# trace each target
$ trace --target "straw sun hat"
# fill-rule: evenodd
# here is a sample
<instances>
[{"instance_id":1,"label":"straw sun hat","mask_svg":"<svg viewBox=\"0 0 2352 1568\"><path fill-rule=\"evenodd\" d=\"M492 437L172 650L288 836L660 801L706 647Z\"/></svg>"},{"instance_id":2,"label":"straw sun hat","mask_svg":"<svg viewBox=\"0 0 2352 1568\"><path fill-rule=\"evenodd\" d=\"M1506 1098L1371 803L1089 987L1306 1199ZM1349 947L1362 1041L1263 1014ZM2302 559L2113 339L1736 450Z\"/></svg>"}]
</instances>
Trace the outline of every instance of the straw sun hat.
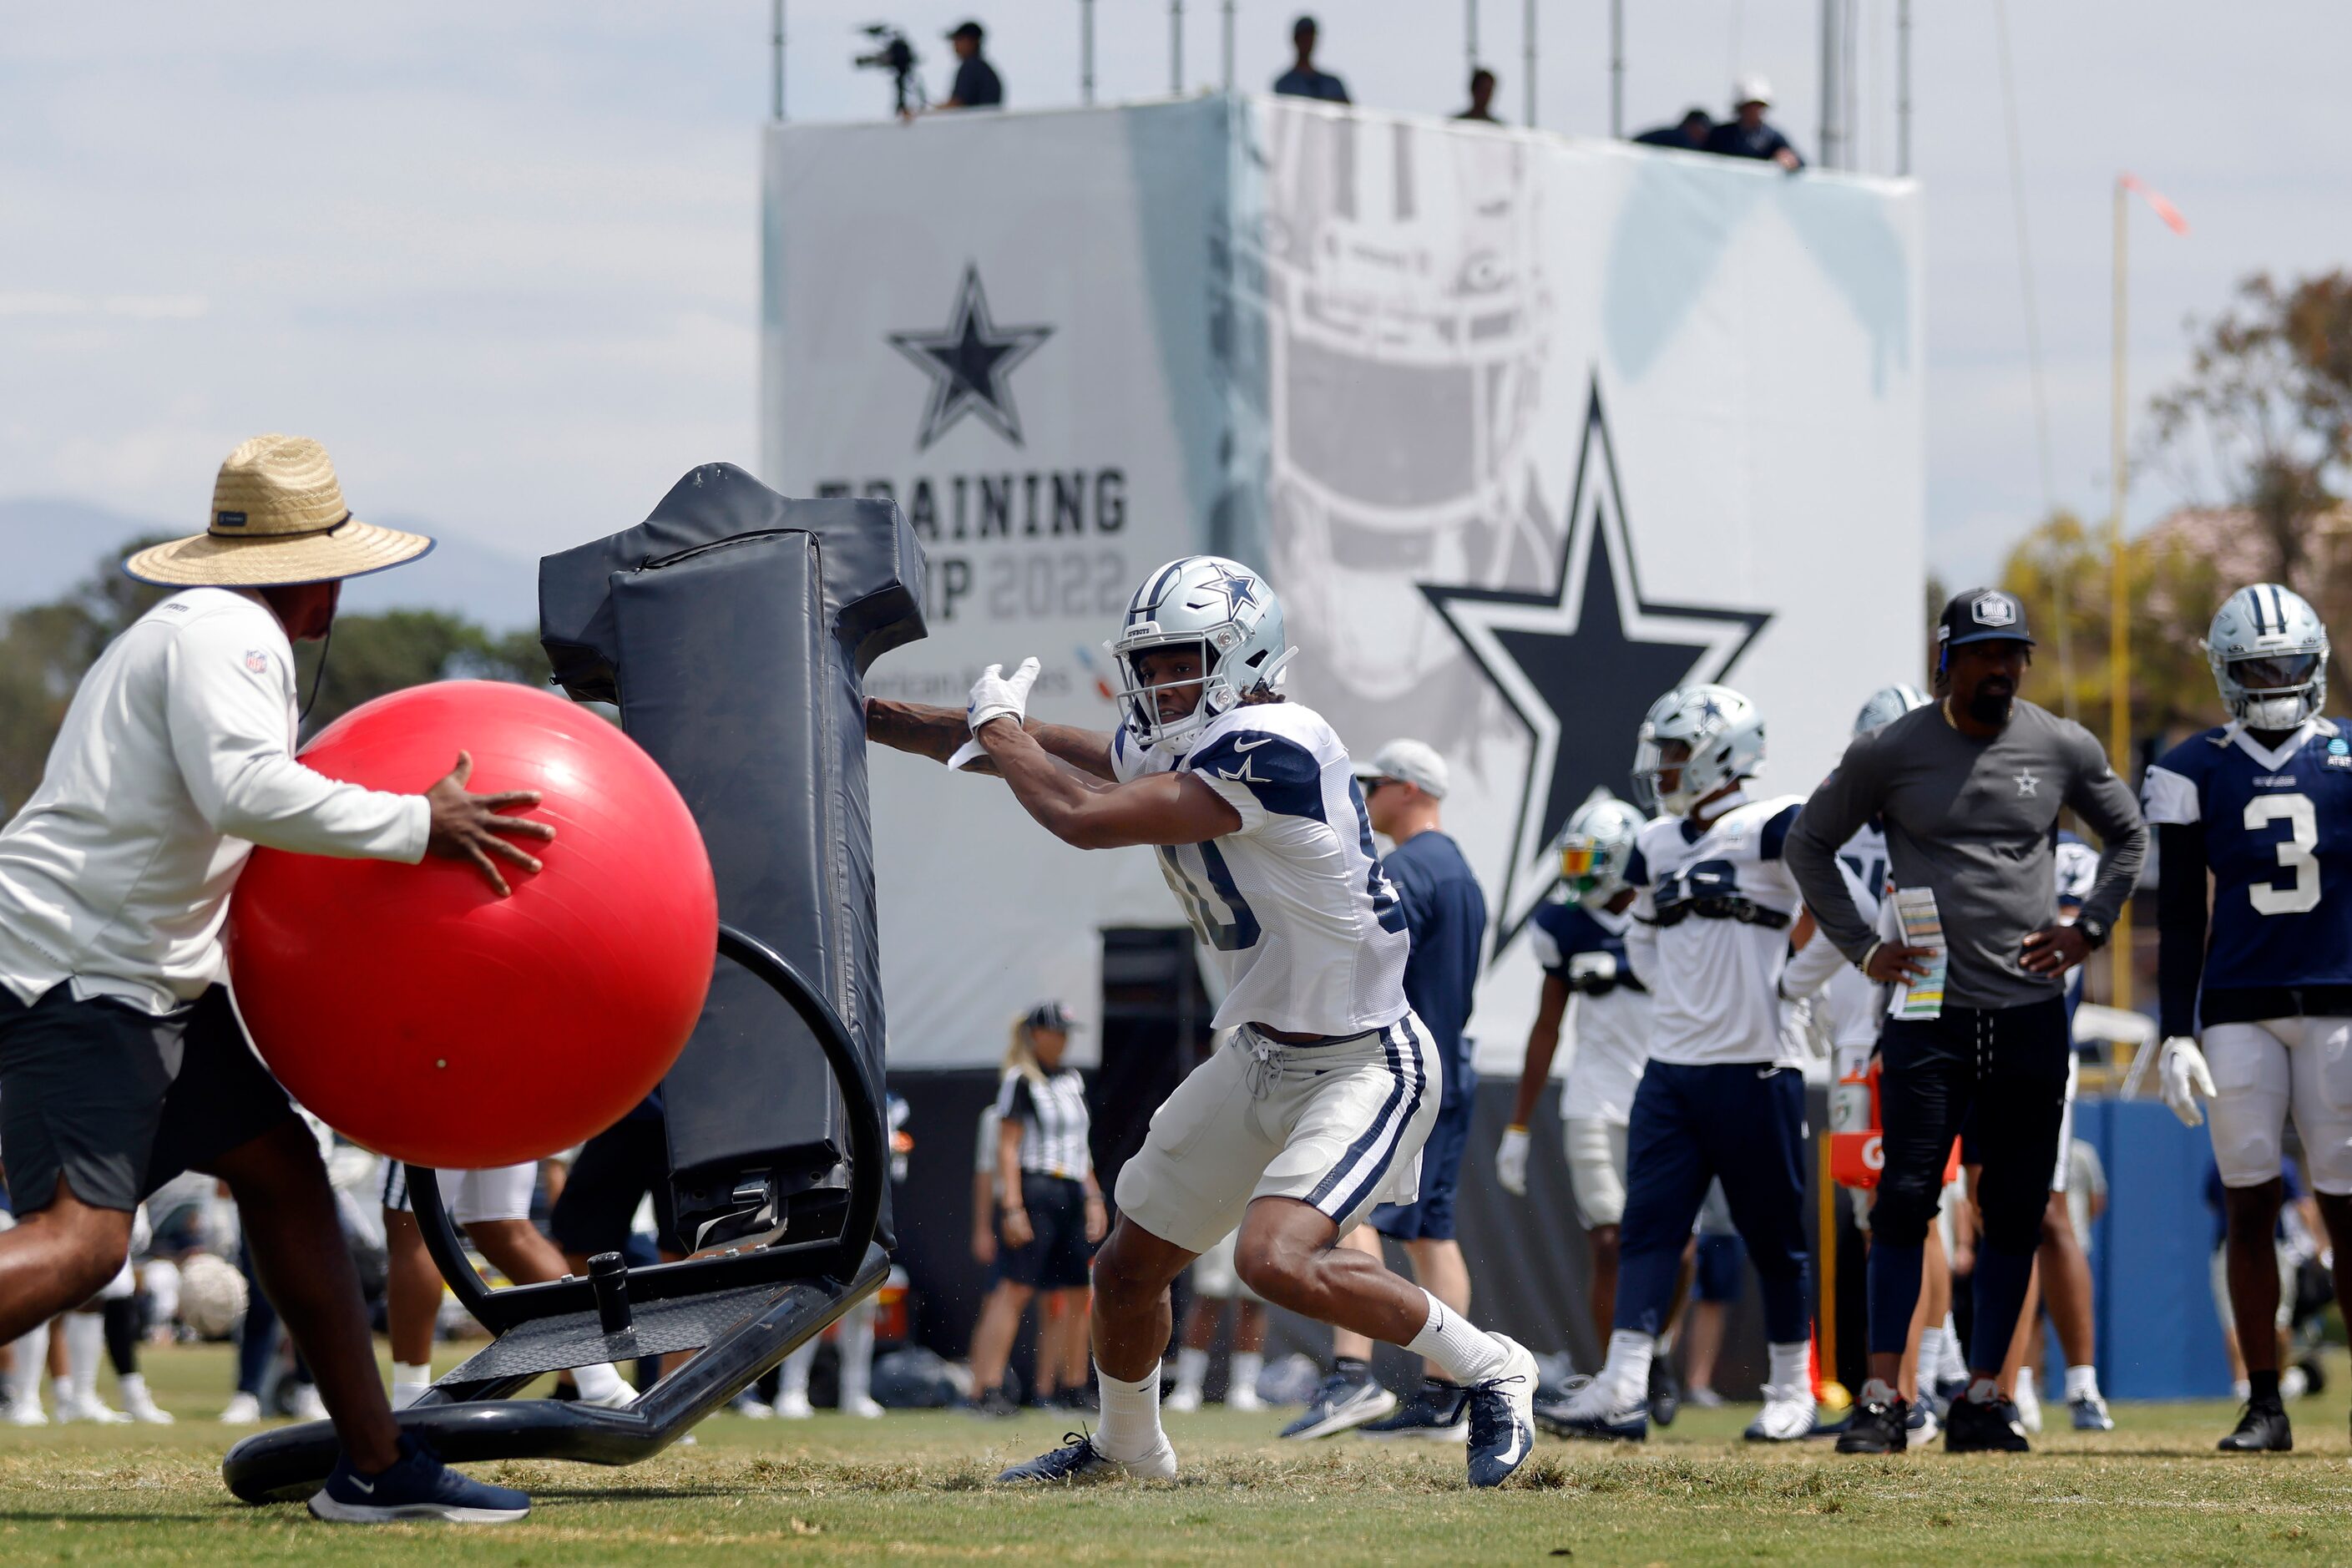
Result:
<instances>
[{"instance_id":1,"label":"straw sun hat","mask_svg":"<svg viewBox=\"0 0 2352 1568\"><path fill-rule=\"evenodd\" d=\"M164 586L259 587L319 582L366 574L417 559L434 546L425 536L371 525L352 518L325 448L310 438L273 434L254 437L238 446L219 468L207 531L142 551L123 563L129 576Z\"/></svg>"}]
</instances>

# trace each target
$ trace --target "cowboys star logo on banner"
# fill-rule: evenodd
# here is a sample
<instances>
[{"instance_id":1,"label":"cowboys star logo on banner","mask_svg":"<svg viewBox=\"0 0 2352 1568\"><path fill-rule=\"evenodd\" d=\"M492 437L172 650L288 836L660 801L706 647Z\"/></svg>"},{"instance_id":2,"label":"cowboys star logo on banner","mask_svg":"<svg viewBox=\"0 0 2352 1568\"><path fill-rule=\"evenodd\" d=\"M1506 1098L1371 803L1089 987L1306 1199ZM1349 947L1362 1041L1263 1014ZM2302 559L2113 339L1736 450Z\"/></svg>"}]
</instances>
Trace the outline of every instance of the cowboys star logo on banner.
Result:
<instances>
[{"instance_id":1,"label":"cowboys star logo on banner","mask_svg":"<svg viewBox=\"0 0 2352 1568\"><path fill-rule=\"evenodd\" d=\"M1558 582L1549 592L1530 592L1421 584L1423 593L1529 732L1531 744L1496 926L1495 952L1503 951L1558 879L1547 854L1574 812L1600 787L1621 795L1626 786L1638 727L1654 700L1673 687L1721 680L1770 619L1769 613L1649 602L1642 594L1597 380L1591 390Z\"/></svg>"},{"instance_id":2,"label":"cowboys star logo on banner","mask_svg":"<svg viewBox=\"0 0 2352 1568\"><path fill-rule=\"evenodd\" d=\"M966 415L974 415L1016 447L1023 445L1022 428L1009 383L1010 374L1050 336L1055 329L1040 325L998 328L992 321L975 264L967 264L947 327L935 331L898 331L887 334L890 346L930 377L929 392L919 436L918 450L926 449Z\"/></svg>"}]
</instances>

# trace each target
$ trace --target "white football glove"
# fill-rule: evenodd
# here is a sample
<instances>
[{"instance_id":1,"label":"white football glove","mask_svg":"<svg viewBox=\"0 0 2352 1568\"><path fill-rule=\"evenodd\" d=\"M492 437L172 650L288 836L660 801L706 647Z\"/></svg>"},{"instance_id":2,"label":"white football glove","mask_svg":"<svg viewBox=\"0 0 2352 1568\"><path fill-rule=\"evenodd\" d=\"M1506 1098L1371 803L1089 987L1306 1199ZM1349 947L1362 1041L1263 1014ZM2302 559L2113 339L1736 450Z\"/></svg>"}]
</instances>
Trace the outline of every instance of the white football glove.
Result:
<instances>
[{"instance_id":1,"label":"white football glove","mask_svg":"<svg viewBox=\"0 0 2352 1568\"><path fill-rule=\"evenodd\" d=\"M2163 1042L2158 1066L2163 1100L2185 1126L2199 1127L2206 1120L2198 1098L2212 1099L2217 1091L2205 1059L2195 1040L2186 1037L2170 1037Z\"/></svg>"},{"instance_id":2,"label":"white football glove","mask_svg":"<svg viewBox=\"0 0 2352 1568\"><path fill-rule=\"evenodd\" d=\"M1496 1170L1497 1182L1507 1192L1516 1196L1525 1196L1528 1189L1527 1175L1531 1137L1525 1128L1512 1127L1505 1131L1496 1154Z\"/></svg>"},{"instance_id":3,"label":"white football glove","mask_svg":"<svg viewBox=\"0 0 2352 1568\"><path fill-rule=\"evenodd\" d=\"M968 728L975 733L986 723L999 717L1013 717L1017 722L1024 720L1026 699L1039 674L1041 662L1033 656L1024 660L1010 678L1003 676L1001 664L990 664L971 689L967 706Z\"/></svg>"}]
</instances>

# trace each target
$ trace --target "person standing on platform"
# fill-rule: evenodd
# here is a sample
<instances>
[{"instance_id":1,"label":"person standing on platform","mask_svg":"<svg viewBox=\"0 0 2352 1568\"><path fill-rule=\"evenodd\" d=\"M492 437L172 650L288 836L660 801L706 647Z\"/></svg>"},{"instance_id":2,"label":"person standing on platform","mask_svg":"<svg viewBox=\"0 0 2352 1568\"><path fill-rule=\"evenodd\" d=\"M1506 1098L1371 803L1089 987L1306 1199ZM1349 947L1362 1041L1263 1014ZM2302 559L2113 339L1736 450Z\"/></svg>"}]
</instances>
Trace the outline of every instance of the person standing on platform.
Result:
<instances>
[{"instance_id":1,"label":"person standing on platform","mask_svg":"<svg viewBox=\"0 0 2352 1568\"><path fill-rule=\"evenodd\" d=\"M1495 124L1501 123L1491 107L1499 82L1492 70L1482 67L1474 70L1469 79L1469 108L1454 117L1458 121Z\"/></svg>"},{"instance_id":2,"label":"person standing on platform","mask_svg":"<svg viewBox=\"0 0 2352 1568\"><path fill-rule=\"evenodd\" d=\"M1766 121L1772 97L1769 82L1759 75L1741 79L1735 88L1735 119L1714 125L1708 132L1703 150L1721 155L1773 162L1790 174L1801 170L1805 163L1784 134Z\"/></svg>"},{"instance_id":3,"label":"person standing on platform","mask_svg":"<svg viewBox=\"0 0 2352 1568\"><path fill-rule=\"evenodd\" d=\"M1318 38L1318 26L1312 16L1300 16L1294 24L1292 37L1297 56L1293 67L1277 78L1272 87L1276 95L1300 97L1343 104L1351 101L1340 79L1317 68L1313 58Z\"/></svg>"},{"instance_id":4,"label":"person standing on platform","mask_svg":"<svg viewBox=\"0 0 2352 1568\"><path fill-rule=\"evenodd\" d=\"M1410 1205L1382 1204L1339 1242L1378 1259L1382 1235L1402 1244L1418 1283L1459 1315L1468 1312L1471 1281L1455 1236L1454 1200L1475 1107L1476 1075L1464 1030L1469 1018L1487 917L1485 897L1456 842L1442 831L1442 803L1449 785L1448 767L1433 747L1402 738L1385 745L1357 772L1370 825L1394 846L1381 860L1402 903L1410 945L1402 980L1407 999L1432 1035L1444 1070L1440 1110L1422 1154L1419 1196ZM1370 1376L1370 1338L1335 1329L1333 1373L1304 1414L1284 1429L1284 1436L1309 1439L1359 1426L1367 1436L1419 1436L1458 1441L1466 1436L1468 1392L1429 1361L1422 1385L1402 1404Z\"/></svg>"},{"instance_id":5,"label":"person standing on platform","mask_svg":"<svg viewBox=\"0 0 2352 1568\"><path fill-rule=\"evenodd\" d=\"M960 62L949 97L935 107L940 110L1003 107L1003 86L992 65L983 58L984 29L977 21L966 20L947 36Z\"/></svg>"},{"instance_id":6,"label":"person standing on platform","mask_svg":"<svg viewBox=\"0 0 2352 1568\"><path fill-rule=\"evenodd\" d=\"M1898 1391L1899 1366L1919 1293L1926 1232L1936 1213L1953 1138L1969 1124L1982 1157L1969 1386L1945 1418L1947 1449L2024 1451L2030 1444L1998 1380L2029 1288L2055 1162L2071 1051L2063 977L2105 942L2146 858L2147 832L2130 793L2090 732L2018 697L2033 645L2023 604L2007 592L1981 587L1955 595L1938 618L1938 666L1948 694L1854 740L1790 830L1785 855L1822 932L1874 982L1900 984L1926 976L1936 949L1882 937L1848 891L1838 852L1874 816L1883 820L1898 909L1906 893L1931 893L1948 968L1934 1015L1891 1017L1881 1034L1882 1173L1874 1200L1869 1264L1869 1373L1841 1452L1901 1452L1907 1445L1908 1405ZM2098 877L2075 922L2059 921L2053 851L2059 814L2070 809L2104 841Z\"/></svg>"}]
</instances>

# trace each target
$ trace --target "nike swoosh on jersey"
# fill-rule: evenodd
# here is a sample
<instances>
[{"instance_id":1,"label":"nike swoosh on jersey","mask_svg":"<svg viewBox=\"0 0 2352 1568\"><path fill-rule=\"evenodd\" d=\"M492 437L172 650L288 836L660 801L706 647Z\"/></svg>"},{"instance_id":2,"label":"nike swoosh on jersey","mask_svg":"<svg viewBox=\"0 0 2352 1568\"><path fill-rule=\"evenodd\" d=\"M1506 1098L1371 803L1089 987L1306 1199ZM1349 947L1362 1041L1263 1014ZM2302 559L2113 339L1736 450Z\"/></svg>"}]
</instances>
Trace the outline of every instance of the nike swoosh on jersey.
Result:
<instances>
[{"instance_id":1,"label":"nike swoosh on jersey","mask_svg":"<svg viewBox=\"0 0 2352 1568\"><path fill-rule=\"evenodd\" d=\"M1270 742L1278 737L1271 735L1264 735L1254 741L1244 742L1237 738L1234 739L1232 749L1237 752L1244 752L1252 751Z\"/></svg>"}]
</instances>

